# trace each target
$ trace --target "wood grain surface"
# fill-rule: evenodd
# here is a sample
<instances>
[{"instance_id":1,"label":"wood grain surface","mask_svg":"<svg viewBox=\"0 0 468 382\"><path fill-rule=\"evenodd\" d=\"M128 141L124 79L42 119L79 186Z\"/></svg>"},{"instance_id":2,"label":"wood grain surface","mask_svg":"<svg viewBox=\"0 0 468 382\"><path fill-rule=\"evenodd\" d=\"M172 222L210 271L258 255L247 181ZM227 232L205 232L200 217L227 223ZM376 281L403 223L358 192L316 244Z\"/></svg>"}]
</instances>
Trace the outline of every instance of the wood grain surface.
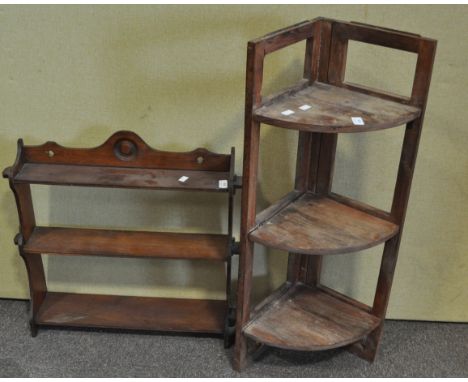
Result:
<instances>
[{"instance_id":1,"label":"wood grain surface","mask_svg":"<svg viewBox=\"0 0 468 382\"><path fill-rule=\"evenodd\" d=\"M259 224L249 235L250 239L261 244L295 253L315 255L336 254L358 251L381 243L398 233L398 226L388 221L376 217L354 208L340 203L325 196L318 196L311 193L306 193L285 207L281 211Z\"/></svg>"},{"instance_id":2,"label":"wood grain surface","mask_svg":"<svg viewBox=\"0 0 468 382\"><path fill-rule=\"evenodd\" d=\"M37 315L36 321L40 325L110 328L148 330L161 330L189 332L222 333L224 329L224 321L227 305L226 301L220 300L205 300L120 296L48 292L44 301Z\"/></svg>"},{"instance_id":3,"label":"wood grain surface","mask_svg":"<svg viewBox=\"0 0 468 382\"><path fill-rule=\"evenodd\" d=\"M380 319L357 307L347 303L324 292L319 289L301 284L295 284L285 293L279 293L277 298L262 308L244 328L243 332L249 337L257 341L268 345L291 350L323 350L342 346L355 342L369 333L379 325Z\"/></svg>"},{"instance_id":4,"label":"wood grain surface","mask_svg":"<svg viewBox=\"0 0 468 382\"><path fill-rule=\"evenodd\" d=\"M113 256L118 257L155 257L177 259L203 259L225 261L228 256L229 235L218 234L165 233L161 232L126 231L74 228L36 227L28 241L23 248L25 253L34 254L81 255Z\"/></svg>"},{"instance_id":5,"label":"wood grain surface","mask_svg":"<svg viewBox=\"0 0 468 382\"><path fill-rule=\"evenodd\" d=\"M282 97L275 98L273 102L268 103L255 110L254 117L257 121L281 127L316 132L361 132L377 130L398 126L417 118L420 113L420 108L372 96L345 88L315 81L312 85L294 93L288 92ZM361 117L364 125L354 125L352 117ZM281 113L289 109L295 113L285 116ZM304 105L310 106L309 110L302 110L298 108Z\"/></svg>"},{"instance_id":6,"label":"wood grain surface","mask_svg":"<svg viewBox=\"0 0 468 382\"><path fill-rule=\"evenodd\" d=\"M229 183L229 172L200 171L192 170L174 170L119 167L74 165L25 163L14 178L14 182L21 183L55 185L66 185L81 186L159 189L201 190L227 192L229 188L219 188L219 181L224 180ZM189 178L183 182L178 179L184 176Z\"/></svg>"}]
</instances>

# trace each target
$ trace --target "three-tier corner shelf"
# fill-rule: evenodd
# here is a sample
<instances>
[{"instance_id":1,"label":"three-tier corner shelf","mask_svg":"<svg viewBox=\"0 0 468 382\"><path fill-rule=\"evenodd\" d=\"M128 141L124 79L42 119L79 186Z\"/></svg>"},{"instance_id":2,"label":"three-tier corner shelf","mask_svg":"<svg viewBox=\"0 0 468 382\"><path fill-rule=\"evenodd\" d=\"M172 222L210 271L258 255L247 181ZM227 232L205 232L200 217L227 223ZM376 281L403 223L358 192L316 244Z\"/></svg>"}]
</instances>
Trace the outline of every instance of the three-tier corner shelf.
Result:
<instances>
[{"instance_id":1,"label":"three-tier corner shelf","mask_svg":"<svg viewBox=\"0 0 468 382\"><path fill-rule=\"evenodd\" d=\"M395 268L423 120L437 41L416 35L367 25L318 18L280 30L248 43L247 64L242 207L239 277L237 297L236 341L234 367L239 371L245 367L249 338L259 345L304 351L315 351L347 346L355 354L370 361L374 359L380 339ZM387 212L332 192L331 188L338 133L368 132L405 125L406 127L391 211ZM353 40L418 54L411 96L405 97L344 82L348 40ZM256 191L260 136L261 123L299 131L295 189L262 212L256 214ZM320 284L322 256L354 252L385 243L373 306L368 306ZM263 62L266 55L302 40L306 41L304 80L274 96L262 97ZM250 308L254 243L289 252L287 281L254 309Z\"/></svg>"},{"instance_id":2,"label":"three-tier corner shelf","mask_svg":"<svg viewBox=\"0 0 468 382\"><path fill-rule=\"evenodd\" d=\"M241 180L236 177L234 170L235 156L233 147L230 154L218 154L202 149L182 153L153 150L137 134L127 131L114 133L102 146L90 149L66 148L51 141L39 146L24 146L22 140L18 140L18 151L15 165L4 170L3 175L8 179L16 200L20 223L20 232L15 239L28 272L31 299L30 324L32 336L37 335L37 326L69 326L208 333L224 334L226 347L233 341L234 309L231 299L231 257L239 245L233 240L232 226L233 200L235 189L241 187ZM228 212L227 232L222 234L177 233L36 226L30 184L146 189L185 190L219 192L227 194ZM226 298L222 300L166 298L63 293L48 291L41 254L73 256L77 255L139 258L202 259L226 263Z\"/></svg>"}]
</instances>

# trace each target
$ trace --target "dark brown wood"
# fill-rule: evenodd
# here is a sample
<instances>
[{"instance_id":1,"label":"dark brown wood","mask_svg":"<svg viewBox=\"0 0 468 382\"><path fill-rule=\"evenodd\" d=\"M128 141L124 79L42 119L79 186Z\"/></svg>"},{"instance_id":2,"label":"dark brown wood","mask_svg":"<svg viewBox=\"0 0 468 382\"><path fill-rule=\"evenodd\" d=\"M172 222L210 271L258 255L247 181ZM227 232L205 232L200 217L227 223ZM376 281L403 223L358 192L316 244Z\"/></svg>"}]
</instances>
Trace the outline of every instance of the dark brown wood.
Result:
<instances>
[{"instance_id":1,"label":"dark brown wood","mask_svg":"<svg viewBox=\"0 0 468 382\"><path fill-rule=\"evenodd\" d=\"M374 360L379 345L395 267L427 98L435 50L436 42L418 35L362 24L316 18L311 25L303 23L270 34L251 43L259 52L248 56L263 63L264 55L297 42L301 39L306 40L306 51L304 65L304 80L272 96L262 96L263 65L247 66L246 101L246 135L244 159L244 182L256 183L257 159L259 146L257 124L254 137L249 131L255 122L299 130L299 138L296 171L295 190L259 214L254 225L251 216L255 209L255 187L244 190L241 238L245 243L240 252L249 260L239 265L239 280L245 272L249 278L239 287L238 302L248 312L250 294L253 248L252 241L289 251L287 284L274 293L257 309L253 310L249 324L238 320L236 336L238 342L234 366L238 371L245 366L246 349L245 334L259 343L286 348L306 350L348 345L348 350L368 360ZM407 124L391 212L387 212L331 192L337 136L341 132L364 132L397 126ZM411 97L407 97L356 84L345 83L348 41L353 40L416 53L418 57ZM310 256L306 254L325 254L342 253L370 247L384 241L385 245L374 303L372 308L320 284L321 256ZM346 309L341 304L361 312L371 318L367 327L354 336L344 328L342 342L339 337L321 343L314 338L328 332L327 321L346 320ZM288 293L296 288L304 288L322 297L325 302L322 306L311 298L298 307ZM332 310L317 315L307 315L319 305ZM350 117L361 117L365 125L355 125ZM304 104L312 106L307 110L298 109ZM293 110L288 116L281 113L286 110ZM242 326L246 331L239 333Z\"/></svg>"},{"instance_id":2,"label":"dark brown wood","mask_svg":"<svg viewBox=\"0 0 468 382\"><path fill-rule=\"evenodd\" d=\"M306 161L309 161L310 173L305 175L307 182L307 186L306 190L318 194L325 194L331 189L334 167L334 162L337 139L337 134L311 133L307 133L311 135L312 143L312 148L310 156ZM288 266L288 280L295 280L316 287L320 285L320 281L322 265L322 256L294 255L300 265L296 277L293 276ZM330 20L324 20L316 24L318 44L320 46L320 50L316 59L319 63L316 81L328 82L328 71L330 54L331 28L331 24ZM312 86L314 78L310 78L310 83ZM302 159L298 157L298 162Z\"/></svg>"},{"instance_id":3,"label":"dark brown wood","mask_svg":"<svg viewBox=\"0 0 468 382\"><path fill-rule=\"evenodd\" d=\"M390 213L369 205L365 203L355 200L345 196L330 192L328 195L328 197L342 204L344 204L355 209L357 209L375 217L392 222L396 222Z\"/></svg>"},{"instance_id":4,"label":"dark brown wood","mask_svg":"<svg viewBox=\"0 0 468 382\"><path fill-rule=\"evenodd\" d=\"M354 252L374 246L383 242L394 236L398 231L398 226L391 222L380 219L326 197L321 197L310 193L306 193L283 209L275 215L259 224L257 228L250 232L249 239L269 247L280 249L292 252L312 255L339 254Z\"/></svg>"},{"instance_id":5,"label":"dark brown wood","mask_svg":"<svg viewBox=\"0 0 468 382\"><path fill-rule=\"evenodd\" d=\"M294 350L324 350L343 346L354 342L364 337L379 325L380 319L353 305L349 304L326 293L319 289L296 283L285 294L284 292L276 299L270 302L245 325L243 330L245 334L256 341L275 347Z\"/></svg>"},{"instance_id":6,"label":"dark brown wood","mask_svg":"<svg viewBox=\"0 0 468 382\"><path fill-rule=\"evenodd\" d=\"M411 99L411 103L420 107L422 112L420 117L406 126L399 167L391 211L392 219L400 225L400 233L387 242L384 249L373 306L373 313L379 317L385 317L390 296L402 233L416 161L429 89L436 48L436 41L428 39L421 39L420 41L414 81ZM350 348L352 352L370 361L374 361L379 345L384 326L381 325L363 341Z\"/></svg>"},{"instance_id":7,"label":"dark brown wood","mask_svg":"<svg viewBox=\"0 0 468 382\"><path fill-rule=\"evenodd\" d=\"M364 132L384 129L402 125L418 117L420 113L420 108L368 95L360 92L319 82L315 82L314 84L292 94L288 93L283 97L277 98L275 102L256 109L254 116L257 121L280 127L316 132L348 132ZM362 118L364 125L354 125L352 118ZM295 114L285 115L281 113L290 109ZM301 105L312 106L307 110L300 110Z\"/></svg>"},{"instance_id":8,"label":"dark brown wood","mask_svg":"<svg viewBox=\"0 0 468 382\"><path fill-rule=\"evenodd\" d=\"M224 261L228 258L228 246L230 238L228 235L212 234L171 233L161 232L123 231L96 229L68 228L36 227L23 249L27 254L39 254L43 253L61 255L90 255L118 257L153 257L177 259L202 259Z\"/></svg>"},{"instance_id":9,"label":"dark brown wood","mask_svg":"<svg viewBox=\"0 0 468 382\"><path fill-rule=\"evenodd\" d=\"M18 140L18 151L15 164L3 171L3 176L8 178L16 199L20 223L20 232L17 236L16 243L27 267L31 297L31 333L36 336L38 324L76 326L110 327L161 330L202 331L224 333L226 346L231 344L234 306L230 305L231 258L233 245L232 213L234 190L243 186L234 173L234 148L230 155L216 154L204 149L183 153L161 151L153 149L132 132L121 131L114 134L101 146L91 149L65 148L53 142L38 146L24 146L22 140ZM228 234L202 234L126 231L97 229L44 227L36 227L31 195L30 184L67 185L101 187L113 187L216 191L225 192L229 197ZM56 255L71 255L185 259L201 259L226 262L226 299L222 301L157 299L117 296L95 296L47 292L41 253ZM220 187L221 179L227 184Z\"/></svg>"},{"instance_id":10,"label":"dark brown wood","mask_svg":"<svg viewBox=\"0 0 468 382\"><path fill-rule=\"evenodd\" d=\"M32 257L23 252L23 246L25 241L29 239L36 225L35 215L32 200L31 189L29 184L15 184L10 176L12 176L16 173L17 169L13 167L5 169L3 173L4 177L9 179L9 185L15 197L20 225L20 232L15 238L15 243L19 248L19 253L25 264L28 276L30 295L29 320L30 332L34 338L37 334L37 326L35 317L41 306L47 292L47 288L43 264L41 256ZM18 148L16 161L17 163L23 152L23 143L20 139L18 142Z\"/></svg>"},{"instance_id":11,"label":"dark brown wood","mask_svg":"<svg viewBox=\"0 0 468 382\"><path fill-rule=\"evenodd\" d=\"M308 38L313 35L314 25L314 20L311 21L307 20L286 28L273 32L250 42L260 44L266 55L267 54Z\"/></svg>"},{"instance_id":12,"label":"dark brown wood","mask_svg":"<svg viewBox=\"0 0 468 382\"><path fill-rule=\"evenodd\" d=\"M228 188L219 188L219 180L229 181L229 172L202 171L188 170L169 170L138 168L74 165L25 163L14 179L15 183L21 183L55 185L85 186L92 187L113 187L155 189L198 190L228 192ZM181 181L181 177L187 177L186 181Z\"/></svg>"},{"instance_id":13,"label":"dark brown wood","mask_svg":"<svg viewBox=\"0 0 468 382\"><path fill-rule=\"evenodd\" d=\"M97 166L104 166L160 169L173 170L193 170L208 171L229 172L230 164L230 155L216 154L202 148L190 152L182 153L156 150L147 145L138 135L130 131L119 131L111 136L106 142L95 148L70 148L64 147L54 142L50 142L37 146L25 146L21 160L25 163L63 164Z\"/></svg>"},{"instance_id":14,"label":"dark brown wood","mask_svg":"<svg viewBox=\"0 0 468 382\"><path fill-rule=\"evenodd\" d=\"M264 51L254 42L249 42L247 53L246 88L244 146L243 171L243 187L241 207L240 248L238 273L236 315L235 348L234 352L233 365L236 370L242 370L246 367L247 341L242 332L242 326L250 319L250 303L252 280L253 258L253 242L248 240L247 233L255 225L256 201L256 188L259 154L260 125L252 119L253 108L261 103L261 90L263 74Z\"/></svg>"},{"instance_id":15,"label":"dark brown wood","mask_svg":"<svg viewBox=\"0 0 468 382\"><path fill-rule=\"evenodd\" d=\"M224 327L224 319L227 307L224 300L206 300L121 296L82 294L48 292L37 317L37 323L41 325L64 326L150 330L189 332L218 333L223 333Z\"/></svg>"}]
</instances>

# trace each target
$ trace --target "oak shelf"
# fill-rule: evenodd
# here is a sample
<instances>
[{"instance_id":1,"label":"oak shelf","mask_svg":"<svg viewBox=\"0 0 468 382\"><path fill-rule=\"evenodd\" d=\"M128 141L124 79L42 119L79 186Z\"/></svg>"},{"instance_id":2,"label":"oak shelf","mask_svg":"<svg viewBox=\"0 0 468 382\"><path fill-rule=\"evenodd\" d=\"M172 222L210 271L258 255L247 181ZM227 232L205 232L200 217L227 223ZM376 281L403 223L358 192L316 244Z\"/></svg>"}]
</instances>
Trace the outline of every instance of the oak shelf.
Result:
<instances>
[{"instance_id":1,"label":"oak shelf","mask_svg":"<svg viewBox=\"0 0 468 382\"><path fill-rule=\"evenodd\" d=\"M201 234L131 231L74 228L36 227L22 250L29 254L82 255L88 256L92 255L118 257L149 257L192 260L199 259L225 261L230 254L229 250L230 240L229 235L215 234Z\"/></svg>"},{"instance_id":2,"label":"oak shelf","mask_svg":"<svg viewBox=\"0 0 468 382\"><path fill-rule=\"evenodd\" d=\"M31 300L30 326L32 336L36 336L39 325L78 326L217 333L223 334L225 347L232 345L235 308L231 296L231 268L232 256L238 252L238 244L234 241L232 225L235 189L242 187L242 181L234 174L235 152L233 147L230 154L219 154L200 148L187 152L173 152L157 150L149 146L135 133L128 131L121 131L112 135L106 142L96 148L69 148L50 141L38 146L25 146L20 138L15 164L3 170L3 176L8 179L16 200L20 223L20 233L14 238L28 271ZM205 191L223 193L226 197L228 211L226 232L217 234L209 233L176 233L82 228L46 227L36 225L31 189L31 184L119 188ZM139 258L156 258L216 261L223 263L225 269L226 287L225 300L197 300L73 294L48 291L42 259L43 254L58 256L97 256ZM117 204L108 208L119 208Z\"/></svg>"},{"instance_id":3,"label":"oak shelf","mask_svg":"<svg viewBox=\"0 0 468 382\"><path fill-rule=\"evenodd\" d=\"M280 289L273 298L271 296L258 310L253 312L251 320L243 328L243 332L249 337L258 342L271 346L292 350L310 351L323 350L344 346L362 339L379 325L380 319L362 308L344 301L319 288L309 286L299 283L294 284L287 284Z\"/></svg>"},{"instance_id":4,"label":"oak shelf","mask_svg":"<svg viewBox=\"0 0 468 382\"><path fill-rule=\"evenodd\" d=\"M175 170L143 168L75 165L38 163L25 163L14 178L14 182L21 183L51 185L85 186L90 187L109 187L151 189L194 190L228 192L228 187L220 188L219 181L229 181L229 172L182 170ZM179 181L182 176L189 177L185 182Z\"/></svg>"},{"instance_id":5,"label":"oak shelf","mask_svg":"<svg viewBox=\"0 0 468 382\"><path fill-rule=\"evenodd\" d=\"M263 104L253 112L254 120L276 126L312 132L335 133L364 132L389 128L399 126L413 120L419 116L421 112L420 108L366 94L361 92L316 81L312 85L304 87L298 86L295 91L288 90ZM352 118L362 118L362 125L354 124ZM285 115L281 113L291 110L293 114ZM310 108L304 110L299 108L305 105Z\"/></svg>"},{"instance_id":6,"label":"oak shelf","mask_svg":"<svg viewBox=\"0 0 468 382\"><path fill-rule=\"evenodd\" d=\"M226 312L226 303L222 300L208 300L123 296L47 292L36 318L38 325L74 327L85 327L166 331L216 333L221 335L224 331L224 323Z\"/></svg>"},{"instance_id":7,"label":"oak shelf","mask_svg":"<svg viewBox=\"0 0 468 382\"><path fill-rule=\"evenodd\" d=\"M265 218L257 220L257 225L249 234L250 240L270 247L301 254L318 255L341 254L365 249L379 244L394 236L398 231L398 226L391 222L378 218L360 210L338 202L332 198L307 192L298 195L286 204L283 199L278 203L279 207L275 209Z\"/></svg>"}]
</instances>

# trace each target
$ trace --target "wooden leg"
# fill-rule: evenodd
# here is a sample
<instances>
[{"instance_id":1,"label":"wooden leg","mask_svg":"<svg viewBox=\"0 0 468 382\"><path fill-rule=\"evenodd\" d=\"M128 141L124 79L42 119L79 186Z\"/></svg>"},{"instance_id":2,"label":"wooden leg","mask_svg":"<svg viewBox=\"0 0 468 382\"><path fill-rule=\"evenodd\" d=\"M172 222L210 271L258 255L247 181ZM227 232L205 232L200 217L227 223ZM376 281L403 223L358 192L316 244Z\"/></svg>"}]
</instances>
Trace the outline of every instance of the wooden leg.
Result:
<instances>
[{"instance_id":1,"label":"wooden leg","mask_svg":"<svg viewBox=\"0 0 468 382\"><path fill-rule=\"evenodd\" d=\"M246 368L247 350L247 339L242 330L245 323L249 320L250 312L250 304L252 277L253 244L254 243L246 239L245 239L241 249L241 252L239 268L244 270L243 272L239 272L238 289L236 327L234 362L234 369L239 372Z\"/></svg>"},{"instance_id":2,"label":"wooden leg","mask_svg":"<svg viewBox=\"0 0 468 382\"><path fill-rule=\"evenodd\" d=\"M30 291L30 309L29 316L30 314L29 324L32 338L37 336L37 325L35 319L41 305L44 300L47 290L43 265L41 256L37 255L32 256L24 253L21 246L20 249L20 254L25 263L28 275Z\"/></svg>"},{"instance_id":3,"label":"wooden leg","mask_svg":"<svg viewBox=\"0 0 468 382\"><path fill-rule=\"evenodd\" d=\"M382 320L380 325L363 340L350 346L349 350L358 356L371 362L375 359L379 346L381 337L383 332L384 321L389 300L397 260L400 241L401 237L401 232L385 243L377 285L372 312L376 316Z\"/></svg>"}]
</instances>

